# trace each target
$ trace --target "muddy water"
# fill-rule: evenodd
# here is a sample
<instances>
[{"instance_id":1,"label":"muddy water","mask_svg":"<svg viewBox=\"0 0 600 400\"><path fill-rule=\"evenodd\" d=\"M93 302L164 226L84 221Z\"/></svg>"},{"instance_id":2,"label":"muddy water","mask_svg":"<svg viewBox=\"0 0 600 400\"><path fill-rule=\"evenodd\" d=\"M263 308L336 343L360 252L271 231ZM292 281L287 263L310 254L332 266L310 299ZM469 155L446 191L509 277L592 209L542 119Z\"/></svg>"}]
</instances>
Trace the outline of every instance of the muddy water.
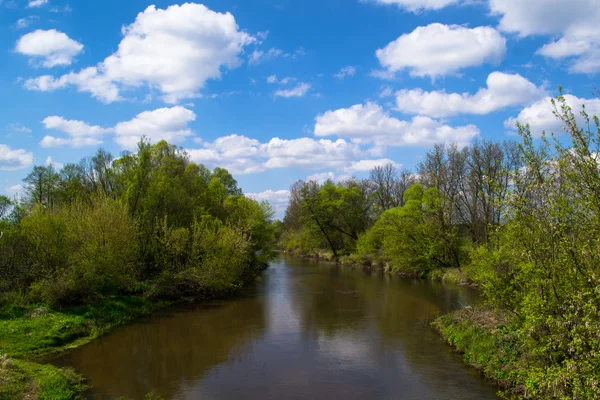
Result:
<instances>
[{"instance_id":1,"label":"muddy water","mask_svg":"<svg viewBox=\"0 0 600 400\"><path fill-rule=\"evenodd\" d=\"M291 258L281 255L264 274L261 280L234 299L172 309L126 327L62 356L54 364L73 367L88 378L92 389L86 394L92 399L142 399L149 391L168 399L455 399L464 400L496 399L495 390L451 352L429 326L429 322L438 314L475 301L475 294L470 289L419 280L406 280L350 268Z\"/></svg>"}]
</instances>

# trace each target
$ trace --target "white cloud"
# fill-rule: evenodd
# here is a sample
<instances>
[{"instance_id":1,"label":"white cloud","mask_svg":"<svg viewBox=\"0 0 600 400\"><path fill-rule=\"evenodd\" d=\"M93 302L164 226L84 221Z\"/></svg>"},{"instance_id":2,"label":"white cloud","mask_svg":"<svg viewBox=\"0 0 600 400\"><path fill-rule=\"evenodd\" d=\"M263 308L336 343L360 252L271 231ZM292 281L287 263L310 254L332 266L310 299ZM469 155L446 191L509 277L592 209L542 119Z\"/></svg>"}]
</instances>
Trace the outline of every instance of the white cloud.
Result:
<instances>
[{"instance_id":1,"label":"white cloud","mask_svg":"<svg viewBox=\"0 0 600 400\"><path fill-rule=\"evenodd\" d=\"M68 134L71 136L92 136L101 135L110 131L110 129L103 128L99 126L92 126L82 121L74 120L67 120L59 116L49 116L42 121L46 129L54 129Z\"/></svg>"},{"instance_id":2,"label":"white cloud","mask_svg":"<svg viewBox=\"0 0 600 400\"><path fill-rule=\"evenodd\" d=\"M273 138L265 143L241 135L230 135L216 139L214 142L203 143L204 148L186 150L193 161L204 164L210 167L221 166L237 174L247 174L261 172L265 170L296 167L312 169L331 168L341 168L348 165L352 159L363 154L359 146L340 139L335 141L323 139L319 140L305 137L294 139L287 139Z\"/></svg>"},{"instance_id":3,"label":"white cloud","mask_svg":"<svg viewBox=\"0 0 600 400\"><path fill-rule=\"evenodd\" d=\"M36 8L40 7L49 3L49 0L30 0L28 3L27 7L30 8Z\"/></svg>"},{"instance_id":4,"label":"white cloud","mask_svg":"<svg viewBox=\"0 0 600 400\"><path fill-rule=\"evenodd\" d=\"M456 4L460 2L460 0L370 0L376 3L388 5L396 5L411 12L417 13L426 10L437 10L441 9L450 5Z\"/></svg>"},{"instance_id":5,"label":"white cloud","mask_svg":"<svg viewBox=\"0 0 600 400\"><path fill-rule=\"evenodd\" d=\"M434 117L445 117L463 114L487 114L511 106L528 104L545 96L545 91L518 74L508 74L500 72L492 72L487 79L487 87L479 89L475 94L465 93L447 93L443 91L436 91L426 92L420 89L408 90L402 90L396 93L396 102L398 110L407 113L423 115Z\"/></svg>"},{"instance_id":6,"label":"white cloud","mask_svg":"<svg viewBox=\"0 0 600 400\"><path fill-rule=\"evenodd\" d=\"M122 99L120 95L118 86L105 75L99 73L97 67L88 67L77 73L71 73L64 75L57 79L50 75L46 75L31 79L29 79L25 82L25 86L28 90L39 91L52 91L69 86L75 86L79 92L87 92L92 94L92 96L105 103L111 103Z\"/></svg>"},{"instance_id":7,"label":"white cloud","mask_svg":"<svg viewBox=\"0 0 600 400\"><path fill-rule=\"evenodd\" d=\"M277 97L282 97L286 98L295 97L302 97L311 89L311 85L307 83L300 83L292 89L286 89L278 90L273 94Z\"/></svg>"},{"instance_id":8,"label":"white cloud","mask_svg":"<svg viewBox=\"0 0 600 400\"><path fill-rule=\"evenodd\" d=\"M359 147L342 139L334 141L325 139L317 140L310 138L284 139L274 138L264 145L264 149L269 159L264 165L267 169L295 167L300 167L316 169L321 168L341 168L351 160L361 153Z\"/></svg>"},{"instance_id":9,"label":"white cloud","mask_svg":"<svg viewBox=\"0 0 600 400\"><path fill-rule=\"evenodd\" d=\"M444 25L437 22L429 25L419 27L410 33L404 34L384 48L376 51L376 55L382 65L388 73L394 73L401 70L408 69L411 76L429 76L433 78L444 75L456 73L464 68L477 66L487 63L496 64L502 60L506 51L506 40L493 27L485 27L467 28L457 25Z\"/></svg>"},{"instance_id":10,"label":"white cloud","mask_svg":"<svg viewBox=\"0 0 600 400\"><path fill-rule=\"evenodd\" d=\"M289 190L280 190L276 191L268 190L263 192L257 193L247 193L246 197L259 201L265 200L269 202L273 208L276 214L280 214L285 211L289 202L289 197L290 193Z\"/></svg>"},{"instance_id":11,"label":"white cloud","mask_svg":"<svg viewBox=\"0 0 600 400\"><path fill-rule=\"evenodd\" d=\"M352 66L347 66L342 68L339 72L333 75L335 78L339 79L343 79L348 76L351 77L355 75L356 73L356 67Z\"/></svg>"},{"instance_id":12,"label":"white cloud","mask_svg":"<svg viewBox=\"0 0 600 400\"><path fill-rule=\"evenodd\" d=\"M385 86L380 89L379 96L381 98L390 97L393 95L393 91L391 87L387 86Z\"/></svg>"},{"instance_id":13,"label":"white cloud","mask_svg":"<svg viewBox=\"0 0 600 400\"><path fill-rule=\"evenodd\" d=\"M182 5L173 5L165 9L158 9L154 6L150 6L144 11L138 14L134 22L122 29L124 36L119 45L117 51L95 67L89 67L77 73L73 73L56 78L46 76L28 80L25 85L28 89L45 91L54 90L68 86L75 86L79 91L88 92L105 102L112 102L120 99L120 89L144 87L161 91L163 100L169 103L175 103L182 99L198 97L207 80L221 78L222 70L236 68L242 61L238 56L242 53L245 46L257 40L239 29L232 14L215 12L200 4L186 3Z\"/></svg>"},{"instance_id":14,"label":"white cloud","mask_svg":"<svg viewBox=\"0 0 600 400\"><path fill-rule=\"evenodd\" d=\"M64 165L61 163L55 161L49 156L48 156L45 162L45 165L50 166L52 166L55 170L59 170L63 168Z\"/></svg>"},{"instance_id":15,"label":"white cloud","mask_svg":"<svg viewBox=\"0 0 600 400\"><path fill-rule=\"evenodd\" d=\"M38 19L38 17L34 16L31 16L27 17L18 19L16 23L15 24L15 28L18 29L24 29L31 25L34 21Z\"/></svg>"},{"instance_id":16,"label":"white cloud","mask_svg":"<svg viewBox=\"0 0 600 400\"><path fill-rule=\"evenodd\" d=\"M345 168L344 170L349 173L362 172L368 172L372 170L378 166L383 166L388 164L392 164L395 168L399 169L402 168L402 165L390 159L385 158L383 159L367 160L353 161L350 166Z\"/></svg>"},{"instance_id":17,"label":"white cloud","mask_svg":"<svg viewBox=\"0 0 600 400\"><path fill-rule=\"evenodd\" d=\"M373 143L379 146L427 146L437 143L456 143L460 145L468 144L473 138L479 135L479 129L473 125L454 127L448 126L428 117L416 116L410 121L405 121L392 117L376 103L369 102L365 104L358 104L348 108L344 108L333 111L328 111L321 115L317 116L314 132L315 136L336 136L350 139L357 143Z\"/></svg>"},{"instance_id":18,"label":"white cloud","mask_svg":"<svg viewBox=\"0 0 600 400\"><path fill-rule=\"evenodd\" d=\"M592 73L600 71L600 30L596 27L600 16L600 5L597 0L532 0L525 1L517 0L490 0L490 8L492 13L500 16L499 29L506 32L516 33L522 37L533 35L550 35L559 39L546 44L538 50L538 54L554 59L571 58L570 71L578 73Z\"/></svg>"},{"instance_id":19,"label":"white cloud","mask_svg":"<svg viewBox=\"0 0 600 400\"><path fill-rule=\"evenodd\" d=\"M40 142L40 146L46 148L66 146L76 147L95 146L104 143L101 139L93 137L80 137L58 138L50 135L46 135Z\"/></svg>"},{"instance_id":20,"label":"white cloud","mask_svg":"<svg viewBox=\"0 0 600 400\"><path fill-rule=\"evenodd\" d=\"M336 176L334 172L329 171L329 172L316 173L316 174L311 175L306 178L306 181L315 181L321 184L329 180L335 181L336 180Z\"/></svg>"},{"instance_id":21,"label":"white cloud","mask_svg":"<svg viewBox=\"0 0 600 400\"><path fill-rule=\"evenodd\" d=\"M532 135L539 137L543 131L558 134L562 133L564 123L554 116L550 97L546 97L530 106L525 108L519 113L517 117L512 117L503 122L506 129L516 130L517 121L523 125L529 124ZM579 125L583 127L584 119L579 113L585 103L586 111L590 116L596 115L600 117L600 99L585 99L570 95L564 95L567 104L571 107Z\"/></svg>"},{"instance_id":22,"label":"white cloud","mask_svg":"<svg viewBox=\"0 0 600 400\"><path fill-rule=\"evenodd\" d=\"M180 106L176 106L171 108L162 108L151 111L146 111L139 114L132 120L118 123L114 128L116 136L115 141L123 147L130 150L135 149L142 136L146 136L151 142L157 142L161 140L165 140L171 144L176 144L182 142L188 137L194 135L188 124L196 119L196 115L192 111Z\"/></svg>"},{"instance_id":23,"label":"white cloud","mask_svg":"<svg viewBox=\"0 0 600 400\"><path fill-rule=\"evenodd\" d=\"M24 187L20 184L16 184L16 185L11 186L6 189L6 193L12 196L19 196L21 192L23 192Z\"/></svg>"},{"instance_id":24,"label":"white cloud","mask_svg":"<svg viewBox=\"0 0 600 400\"><path fill-rule=\"evenodd\" d=\"M40 142L40 146L45 147L49 147L70 146L74 147L93 146L103 143L101 135L112 132L112 129L95 126L90 125L82 121L74 120L68 120L60 116L49 116L42 121L46 129L50 129L65 133L69 136L66 138L59 138L47 135Z\"/></svg>"},{"instance_id":25,"label":"white cloud","mask_svg":"<svg viewBox=\"0 0 600 400\"><path fill-rule=\"evenodd\" d=\"M196 119L195 113L181 106L176 106L171 108L162 108L150 111L146 111L139 114L134 118L128 121L119 122L115 127L108 128L92 125L82 121L68 120L59 116L50 116L44 119L43 123L46 129L52 129L68 134L65 138L50 136L45 136L39 144L43 147L69 146L73 147L94 146L102 143L102 137L106 134L115 134L115 141L124 148L128 150L134 150L142 136L146 136L151 142L155 143L161 140L165 140L171 144L175 144L185 141L187 137L194 135L188 124Z\"/></svg>"},{"instance_id":26,"label":"white cloud","mask_svg":"<svg viewBox=\"0 0 600 400\"><path fill-rule=\"evenodd\" d=\"M0 143L0 170L10 171L14 170L18 170L26 168L32 165L33 159L33 154L23 149L12 149L8 146Z\"/></svg>"},{"instance_id":27,"label":"white cloud","mask_svg":"<svg viewBox=\"0 0 600 400\"><path fill-rule=\"evenodd\" d=\"M36 58L41 58L43 66L49 68L56 66L69 65L72 63L74 57L82 51L84 46L78 42L69 38L65 33L53 29L49 30L43 30L39 29L35 31L24 35L17 41L15 50L19 53Z\"/></svg>"}]
</instances>

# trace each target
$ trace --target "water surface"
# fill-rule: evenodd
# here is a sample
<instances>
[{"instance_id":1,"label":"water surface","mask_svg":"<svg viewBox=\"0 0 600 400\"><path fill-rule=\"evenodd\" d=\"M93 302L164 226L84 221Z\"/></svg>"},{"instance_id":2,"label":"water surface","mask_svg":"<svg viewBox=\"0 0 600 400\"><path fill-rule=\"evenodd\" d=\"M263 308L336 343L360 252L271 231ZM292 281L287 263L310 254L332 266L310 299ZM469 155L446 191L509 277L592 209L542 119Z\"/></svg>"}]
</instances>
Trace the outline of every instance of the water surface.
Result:
<instances>
[{"instance_id":1,"label":"water surface","mask_svg":"<svg viewBox=\"0 0 600 400\"><path fill-rule=\"evenodd\" d=\"M73 367L88 378L92 388L87 394L90 399L143 398L149 391L168 399L438 399L497 399L496 391L446 347L428 324L437 315L475 301L476 294L470 289L419 280L407 280L353 268L291 258L282 255L273 262L260 281L248 288L238 298L171 309L130 325L72 351L53 362L58 365Z\"/></svg>"}]
</instances>

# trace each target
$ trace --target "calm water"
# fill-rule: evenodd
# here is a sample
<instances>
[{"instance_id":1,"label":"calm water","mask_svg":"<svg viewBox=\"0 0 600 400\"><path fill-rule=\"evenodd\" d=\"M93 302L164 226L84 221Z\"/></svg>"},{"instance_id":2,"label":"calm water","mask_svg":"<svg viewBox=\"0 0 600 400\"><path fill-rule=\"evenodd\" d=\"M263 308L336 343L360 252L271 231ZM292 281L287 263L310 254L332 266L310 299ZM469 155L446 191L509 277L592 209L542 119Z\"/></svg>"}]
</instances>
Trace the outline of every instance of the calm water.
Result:
<instances>
[{"instance_id":1,"label":"calm water","mask_svg":"<svg viewBox=\"0 0 600 400\"><path fill-rule=\"evenodd\" d=\"M464 400L496 399L495 390L469 368L443 344L427 324L438 314L474 301L475 294L468 289L417 280L404 280L352 268L336 266L280 256L264 274L261 281L235 299L170 310L126 327L62 356L55 364L73 367L88 378L93 388L87 393L90 399L141 398L150 391L167 399L456 399Z\"/></svg>"}]
</instances>

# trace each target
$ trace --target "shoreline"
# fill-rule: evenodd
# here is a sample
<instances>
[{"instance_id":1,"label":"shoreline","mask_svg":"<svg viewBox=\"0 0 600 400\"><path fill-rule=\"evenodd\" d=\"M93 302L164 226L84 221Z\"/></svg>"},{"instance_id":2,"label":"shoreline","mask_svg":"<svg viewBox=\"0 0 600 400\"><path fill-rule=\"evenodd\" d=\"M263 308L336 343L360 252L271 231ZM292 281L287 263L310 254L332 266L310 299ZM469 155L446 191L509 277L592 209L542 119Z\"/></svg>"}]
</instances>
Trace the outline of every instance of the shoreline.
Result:
<instances>
[{"instance_id":1,"label":"shoreline","mask_svg":"<svg viewBox=\"0 0 600 400\"><path fill-rule=\"evenodd\" d=\"M47 362L50 357L85 345L100 337L137 320L148 317L157 312L184 302L149 300L135 295L105 299L83 306L74 307L63 310L53 310L42 306L16 307L11 318L0 318L0 399L79 399L88 388L85 384L85 377L70 368L59 368Z\"/></svg>"}]
</instances>

